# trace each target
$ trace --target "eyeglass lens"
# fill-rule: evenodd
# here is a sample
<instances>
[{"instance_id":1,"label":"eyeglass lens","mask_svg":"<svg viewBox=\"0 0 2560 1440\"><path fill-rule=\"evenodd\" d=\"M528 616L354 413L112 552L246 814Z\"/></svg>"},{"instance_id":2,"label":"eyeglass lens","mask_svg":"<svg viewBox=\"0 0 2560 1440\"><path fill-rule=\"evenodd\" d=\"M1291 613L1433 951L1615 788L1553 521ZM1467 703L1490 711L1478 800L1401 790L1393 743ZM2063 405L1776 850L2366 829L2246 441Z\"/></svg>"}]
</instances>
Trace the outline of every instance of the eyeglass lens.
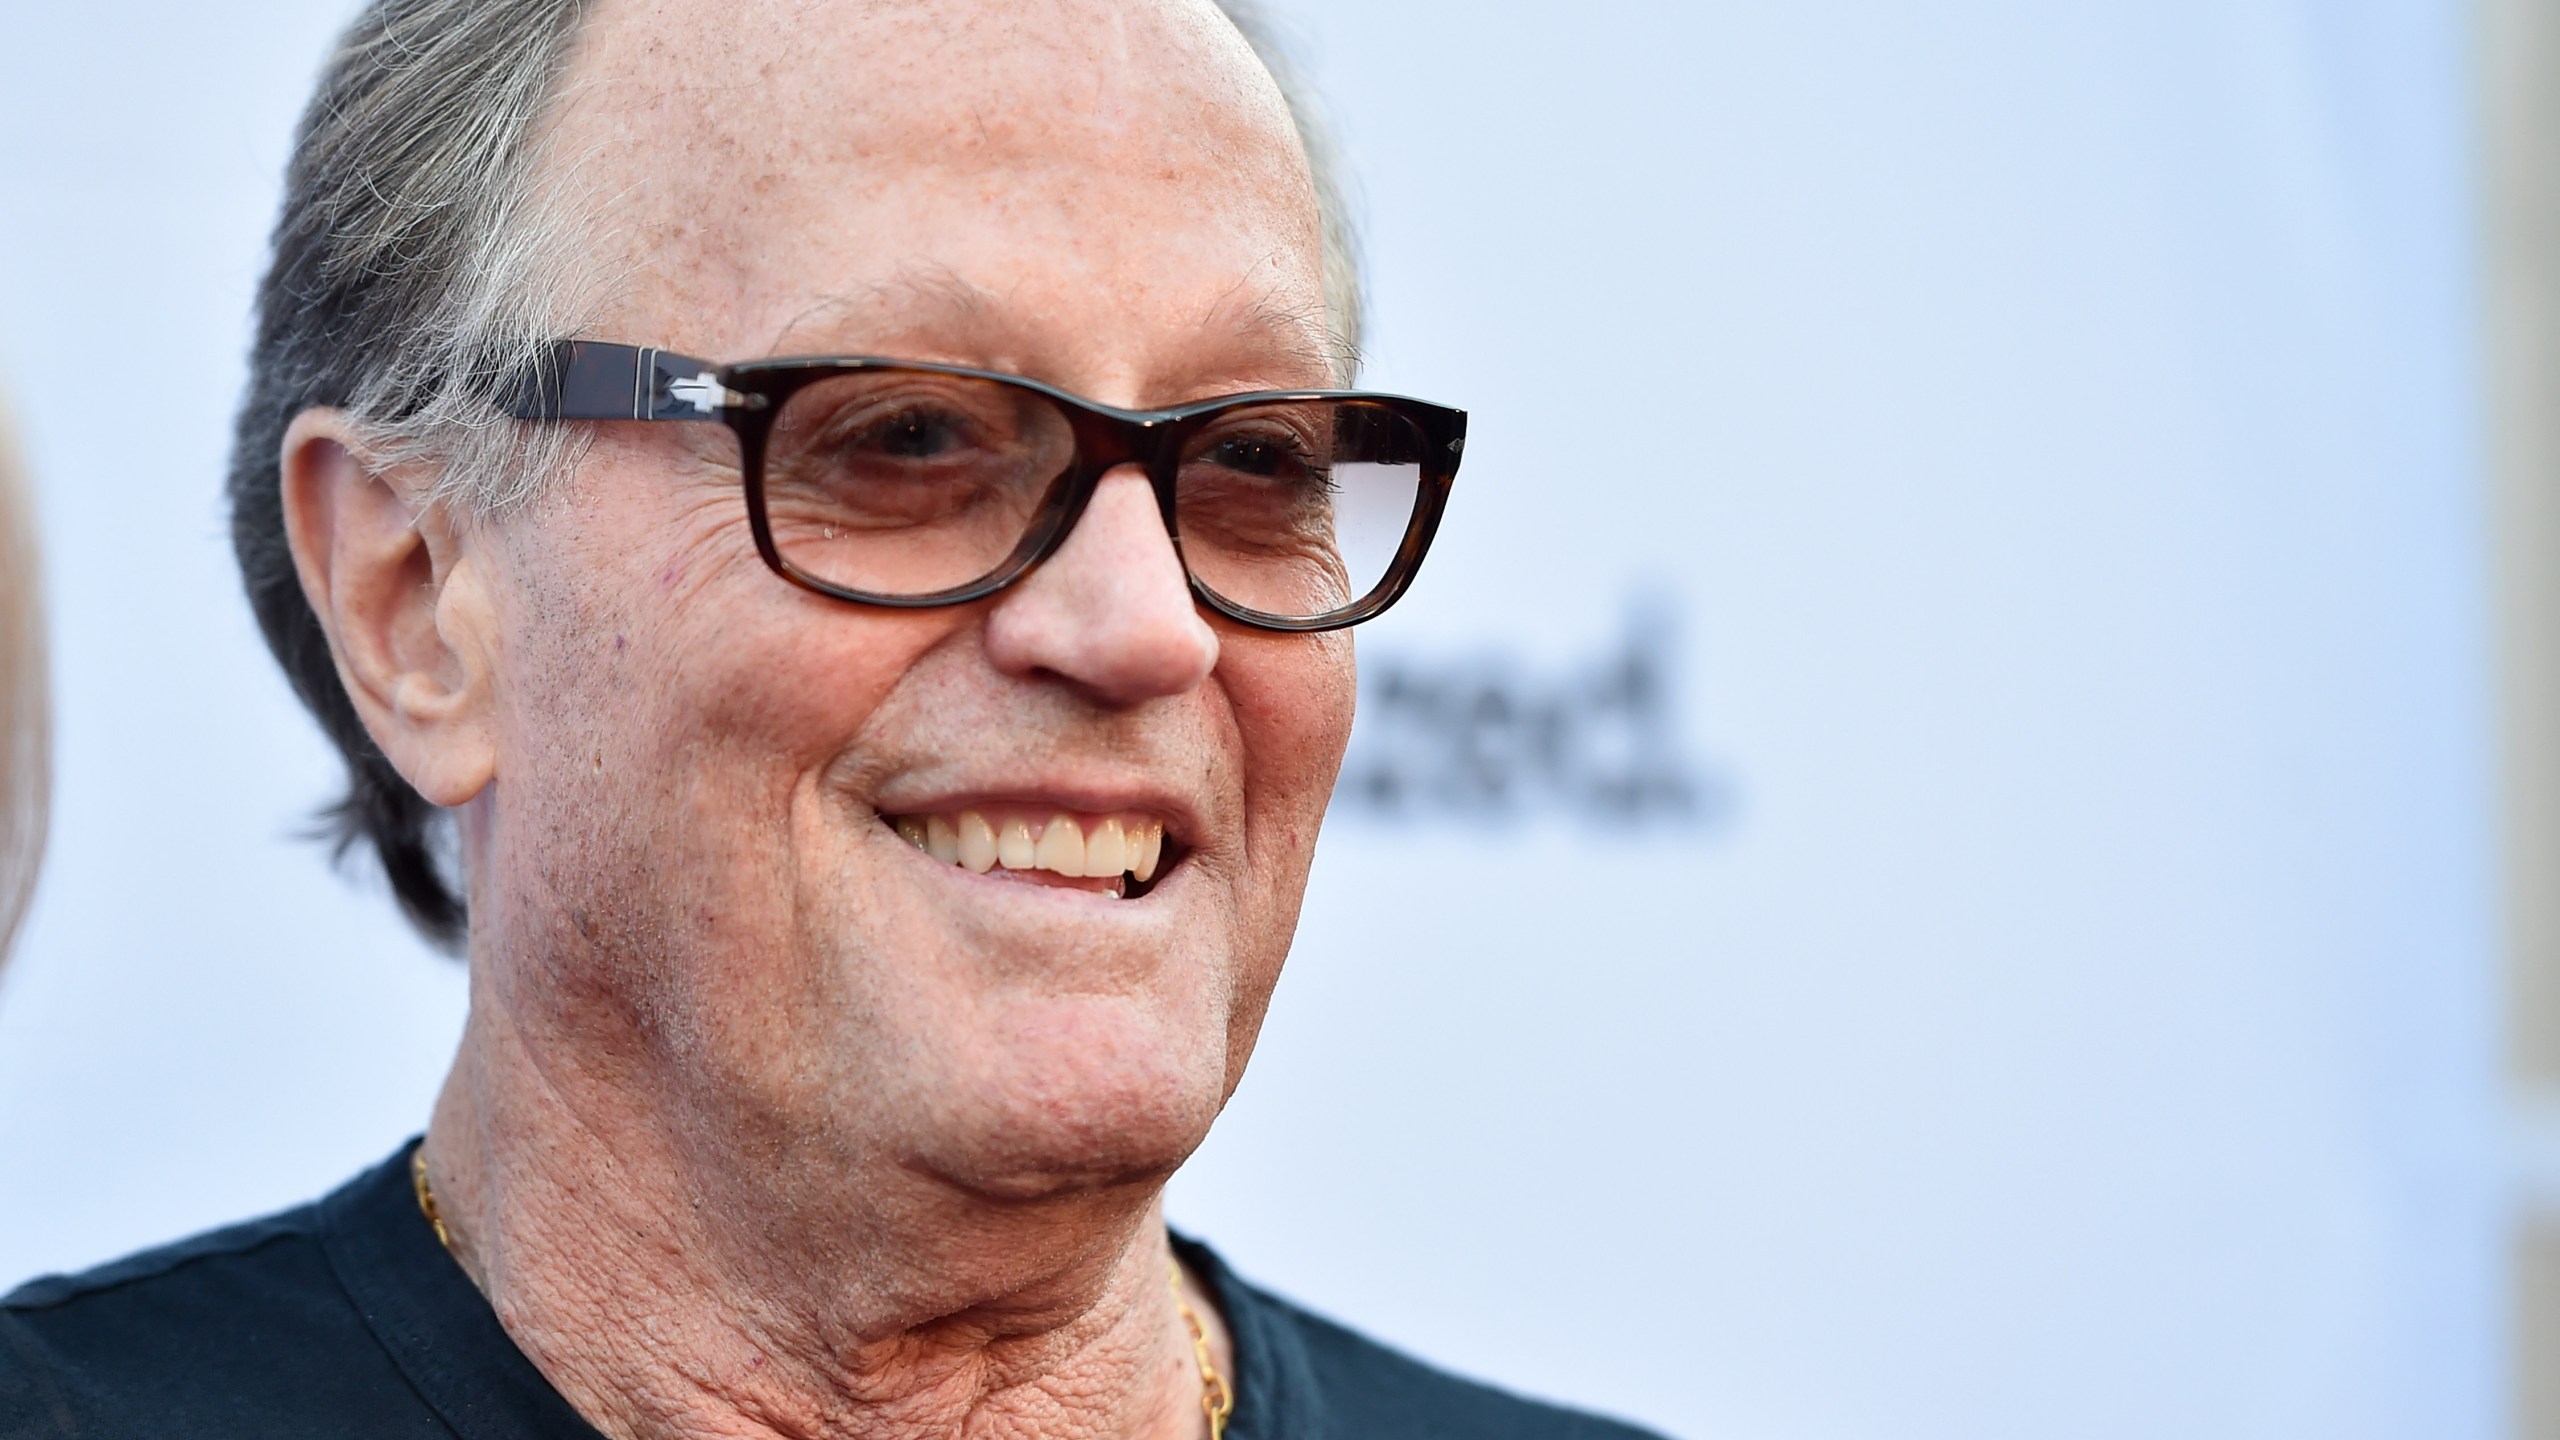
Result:
<instances>
[{"instance_id":1,"label":"eyeglass lens","mask_svg":"<svg viewBox=\"0 0 2560 1440\"><path fill-rule=\"evenodd\" d=\"M764 492L768 527L780 555L802 572L829 585L878 596L923 596L966 586L1006 567L1050 515L1050 494L1075 468L1076 434L1065 413L1044 395L990 380L925 372L867 371L831 377L795 390L776 415L766 445ZM1175 525L1187 566L1200 583L1233 606L1295 620L1328 615L1366 597L1388 578L1422 492L1423 436L1392 409L1358 400L1265 402L1221 412L1186 437L1176 481Z\"/></svg>"}]
</instances>

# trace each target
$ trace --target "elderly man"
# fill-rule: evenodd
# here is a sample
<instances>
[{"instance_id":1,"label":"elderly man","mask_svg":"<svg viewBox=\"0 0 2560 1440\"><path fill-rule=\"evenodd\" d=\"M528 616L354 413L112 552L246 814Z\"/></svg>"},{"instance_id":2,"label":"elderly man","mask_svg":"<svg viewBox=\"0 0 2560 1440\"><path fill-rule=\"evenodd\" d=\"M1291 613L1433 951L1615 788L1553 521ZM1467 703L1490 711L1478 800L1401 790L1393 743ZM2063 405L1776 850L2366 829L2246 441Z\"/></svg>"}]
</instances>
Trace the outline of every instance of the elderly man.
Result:
<instances>
[{"instance_id":1,"label":"elderly man","mask_svg":"<svg viewBox=\"0 0 2560 1440\"><path fill-rule=\"evenodd\" d=\"M470 1018L424 1141L314 1205L13 1295L0 1310L0 1433L85 1436L1154 1437L1626 1436L1635 1432L1443 1376L1260 1292L1163 1226L1160 1193L1236 1087L1280 970L1353 711L1351 626L1395 600L1420 564L1459 460L1464 416L1423 402L1347 392L1357 295L1319 148L1233 16L1205 0L914 0L873 4L375 0L336 56L297 141L232 477L236 542L266 634L353 769L345 835L376 850L412 919L468 953Z\"/></svg>"}]
</instances>

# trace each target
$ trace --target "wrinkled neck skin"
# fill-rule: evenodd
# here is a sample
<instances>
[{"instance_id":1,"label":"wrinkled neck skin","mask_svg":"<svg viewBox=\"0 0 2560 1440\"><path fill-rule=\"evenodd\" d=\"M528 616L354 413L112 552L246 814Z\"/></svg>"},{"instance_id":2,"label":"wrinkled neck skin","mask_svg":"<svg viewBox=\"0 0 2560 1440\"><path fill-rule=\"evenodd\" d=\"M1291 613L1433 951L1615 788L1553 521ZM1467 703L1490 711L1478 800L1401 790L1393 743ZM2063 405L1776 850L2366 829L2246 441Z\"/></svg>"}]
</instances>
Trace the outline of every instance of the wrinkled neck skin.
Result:
<instances>
[{"instance_id":1,"label":"wrinkled neck skin","mask_svg":"<svg viewBox=\"0 0 2560 1440\"><path fill-rule=\"evenodd\" d=\"M768 1143L691 1132L710 1120L684 1098L639 1082L621 1058L647 1048L636 1036L606 1035L614 1007L530 1010L509 1005L506 984L486 985L495 946L561 942L504 924L486 943L475 932L471 1010L461 1048L436 1105L424 1153L456 1256L517 1344L581 1414L616 1440L734 1437L1190 1440L1207 1433L1194 1350L1170 1285L1161 1175L1028 1200L981 1197L892 1163L859 1161L814 1188ZM1198 1285L1185 1283L1222 1370L1234 1373L1223 1326ZM726 1152L774 1184L705 1173L704 1159ZM562 1013L579 1017L578 1033L559 1033Z\"/></svg>"}]
</instances>

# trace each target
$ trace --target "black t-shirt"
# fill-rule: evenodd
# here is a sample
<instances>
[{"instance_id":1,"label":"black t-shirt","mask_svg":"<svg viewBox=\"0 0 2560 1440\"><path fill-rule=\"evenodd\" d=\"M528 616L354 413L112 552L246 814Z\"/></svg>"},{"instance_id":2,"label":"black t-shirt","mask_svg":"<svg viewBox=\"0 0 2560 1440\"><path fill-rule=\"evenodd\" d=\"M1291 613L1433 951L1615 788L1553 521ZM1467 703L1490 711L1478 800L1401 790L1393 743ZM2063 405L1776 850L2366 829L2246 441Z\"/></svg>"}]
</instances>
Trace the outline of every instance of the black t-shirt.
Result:
<instances>
[{"instance_id":1,"label":"black t-shirt","mask_svg":"<svg viewBox=\"0 0 2560 1440\"><path fill-rule=\"evenodd\" d=\"M281 1437L360 1437L364 1440L601 1440L509 1339L484 1298L438 1243L414 1203L407 1147L319 1202L122 1260L79 1276L39 1278L0 1300L0 1440L277 1440ZM1644 1431L1522 1399L1429 1368L1242 1282L1208 1249L1178 1239L1182 1257L1213 1293L1232 1333L1239 1404L1226 1434L1233 1440L1644 1440Z\"/></svg>"}]
</instances>

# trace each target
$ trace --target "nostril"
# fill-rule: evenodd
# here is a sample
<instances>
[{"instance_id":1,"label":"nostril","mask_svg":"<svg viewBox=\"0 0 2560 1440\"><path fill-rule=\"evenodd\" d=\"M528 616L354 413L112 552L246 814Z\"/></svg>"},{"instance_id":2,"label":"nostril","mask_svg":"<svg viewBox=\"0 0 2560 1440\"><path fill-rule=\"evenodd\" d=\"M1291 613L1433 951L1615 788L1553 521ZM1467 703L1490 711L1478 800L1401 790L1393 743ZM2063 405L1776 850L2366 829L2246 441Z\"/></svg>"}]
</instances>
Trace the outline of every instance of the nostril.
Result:
<instances>
[{"instance_id":1,"label":"nostril","mask_svg":"<svg viewBox=\"0 0 2560 1440\"><path fill-rule=\"evenodd\" d=\"M1026 678L1053 678L1110 705L1128 705L1197 688L1218 663L1219 637L1198 608L1184 571L1142 477L1108 480L1055 554L997 598L987 618L986 642L990 660L1002 670Z\"/></svg>"}]
</instances>

